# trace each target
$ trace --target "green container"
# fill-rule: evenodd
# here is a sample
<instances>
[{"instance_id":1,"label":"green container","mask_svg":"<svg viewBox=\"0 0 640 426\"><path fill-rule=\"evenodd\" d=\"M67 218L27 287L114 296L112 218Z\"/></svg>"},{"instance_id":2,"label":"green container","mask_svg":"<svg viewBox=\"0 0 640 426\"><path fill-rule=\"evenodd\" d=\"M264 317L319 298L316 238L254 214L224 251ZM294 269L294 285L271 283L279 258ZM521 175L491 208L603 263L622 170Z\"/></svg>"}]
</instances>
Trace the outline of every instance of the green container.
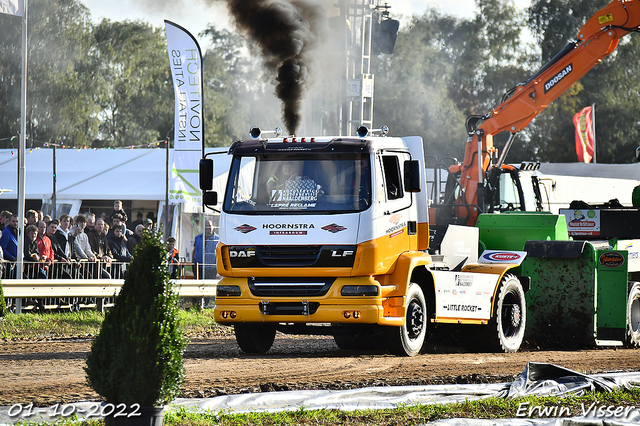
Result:
<instances>
[{"instance_id":1,"label":"green container","mask_svg":"<svg viewBox=\"0 0 640 426\"><path fill-rule=\"evenodd\" d=\"M566 223L564 215L555 215L548 212L511 212L496 214L480 214L476 225L479 229L479 239L488 250L501 250L522 251L526 242L530 240L569 240Z\"/></svg>"},{"instance_id":2,"label":"green container","mask_svg":"<svg viewBox=\"0 0 640 426\"><path fill-rule=\"evenodd\" d=\"M526 246L527 255L521 267L521 274L531 278L531 288L525 295L527 306L527 329L525 338L539 346L570 348L598 345L619 345L624 342L626 330L627 280L627 252L623 250L613 250L584 241L531 241Z\"/></svg>"}]
</instances>

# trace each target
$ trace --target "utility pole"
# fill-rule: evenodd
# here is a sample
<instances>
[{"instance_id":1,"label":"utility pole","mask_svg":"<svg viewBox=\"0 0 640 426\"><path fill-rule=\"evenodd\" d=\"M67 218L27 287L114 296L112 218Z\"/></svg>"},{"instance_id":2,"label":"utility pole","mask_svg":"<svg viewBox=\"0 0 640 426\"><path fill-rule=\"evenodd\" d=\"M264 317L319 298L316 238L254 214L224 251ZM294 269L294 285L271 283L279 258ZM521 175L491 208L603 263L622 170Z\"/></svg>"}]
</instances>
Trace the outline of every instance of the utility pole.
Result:
<instances>
[{"instance_id":1,"label":"utility pole","mask_svg":"<svg viewBox=\"0 0 640 426\"><path fill-rule=\"evenodd\" d=\"M56 151L57 147L55 143L53 143L52 160L53 179L52 190L52 199L51 204L52 212L51 216L54 218L58 217L57 214L57 160Z\"/></svg>"},{"instance_id":2,"label":"utility pole","mask_svg":"<svg viewBox=\"0 0 640 426\"><path fill-rule=\"evenodd\" d=\"M363 124L372 129L373 116L374 76L371 69L372 41L372 35L374 16L378 0L342 0L341 5L341 15L347 23L345 27L345 66L344 85L341 89L340 99L339 124L341 136L353 136L358 126Z\"/></svg>"}]
</instances>

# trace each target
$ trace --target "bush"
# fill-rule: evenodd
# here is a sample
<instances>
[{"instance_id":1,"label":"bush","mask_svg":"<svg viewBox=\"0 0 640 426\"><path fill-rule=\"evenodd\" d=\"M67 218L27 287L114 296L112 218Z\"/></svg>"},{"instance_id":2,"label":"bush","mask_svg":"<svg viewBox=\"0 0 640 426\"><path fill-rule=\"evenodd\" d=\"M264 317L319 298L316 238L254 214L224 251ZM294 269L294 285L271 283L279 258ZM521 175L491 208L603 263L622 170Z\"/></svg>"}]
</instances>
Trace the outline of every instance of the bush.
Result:
<instances>
[{"instance_id":1,"label":"bush","mask_svg":"<svg viewBox=\"0 0 640 426\"><path fill-rule=\"evenodd\" d=\"M0 283L0 318L1 318L5 317L8 313L6 302L4 297L2 285L1 280ZM0 267L0 273L2 270L0 265Z\"/></svg>"},{"instance_id":2,"label":"bush","mask_svg":"<svg viewBox=\"0 0 640 426\"><path fill-rule=\"evenodd\" d=\"M166 262L166 248L157 235L145 232L125 275L125 281L112 309L107 312L100 331L92 345L85 367L89 385L110 403L139 404L143 406L162 406L176 397L184 378L182 355L187 343L181 325L178 320L179 298L169 278Z\"/></svg>"}]
</instances>

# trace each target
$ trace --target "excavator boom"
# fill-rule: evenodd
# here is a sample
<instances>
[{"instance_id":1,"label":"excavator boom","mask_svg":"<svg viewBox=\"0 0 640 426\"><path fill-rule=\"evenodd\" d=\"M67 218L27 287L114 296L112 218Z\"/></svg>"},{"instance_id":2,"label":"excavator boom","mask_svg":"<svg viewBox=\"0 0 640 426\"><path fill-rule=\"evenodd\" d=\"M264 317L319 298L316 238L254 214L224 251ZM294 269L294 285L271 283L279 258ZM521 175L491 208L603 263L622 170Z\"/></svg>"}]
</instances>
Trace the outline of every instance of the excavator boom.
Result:
<instances>
[{"instance_id":1,"label":"excavator boom","mask_svg":"<svg viewBox=\"0 0 640 426\"><path fill-rule=\"evenodd\" d=\"M496 167L501 167L515 134L523 129L550 104L603 59L615 50L621 38L632 32L637 32L640 27L640 0L615 0L591 17L579 31L577 39L569 44L550 61L531 77L519 84L504 97L501 103L484 116L475 116L467 120L468 136L463 164L452 165L449 169L450 173L458 178L457 186L449 185L449 190L457 192L445 195L445 199L455 200L455 207L437 206L438 212L432 215L432 223L439 225L454 223L474 226L479 214L484 211L484 197L487 190L491 190L486 173L492 168L491 155L496 151L493 145L493 136L505 130L512 134L504 149Z\"/></svg>"}]
</instances>

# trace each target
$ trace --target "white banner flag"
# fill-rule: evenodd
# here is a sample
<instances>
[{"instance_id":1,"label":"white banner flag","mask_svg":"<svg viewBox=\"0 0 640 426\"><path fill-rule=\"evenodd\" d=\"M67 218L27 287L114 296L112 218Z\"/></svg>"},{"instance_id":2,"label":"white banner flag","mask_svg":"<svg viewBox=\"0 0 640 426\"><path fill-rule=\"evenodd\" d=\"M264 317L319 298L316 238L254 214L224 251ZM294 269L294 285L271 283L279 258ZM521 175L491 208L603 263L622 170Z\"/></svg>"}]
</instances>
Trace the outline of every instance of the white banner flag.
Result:
<instances>
[{"instance_id":1,"label":"white banner flag","mask_svg":"<svg viewBox=\"0 0 640 426\"><path fill-rule=\"evenodd\" d=\"M199 173L198 166L201 155L201 151L174 151L174 156L171 168L171 178L169 196L169 204L190 203L197 203L200 207L202 204L202 195L199 186Z\"/></svg>"},{"instance_id":2,"label":"white banner flag","mask_svg":"<svg viewBox=\"0 0 640 426\"><path fill-rule=\"evenodd\" d=\"M199 188L198 167L203 150L203 138L204 134L203 111L202 57L200 48L196 40L188 31L174 23L165 20L165 27L170 64L174 87L175 98L174 153L171 170L169 204L190 203L202 204L202 195Z\"/></svg>"},{"instance_id":3,"label":"white banner flag","mask_svg":"<svg viewBox=\"0 0 640 426\"><path fill-rule=\"evenodd\" d=\"M24 16L24 0L0 0L0 13L13 15L18 16Z\"/></svg>"}]
</instances>

